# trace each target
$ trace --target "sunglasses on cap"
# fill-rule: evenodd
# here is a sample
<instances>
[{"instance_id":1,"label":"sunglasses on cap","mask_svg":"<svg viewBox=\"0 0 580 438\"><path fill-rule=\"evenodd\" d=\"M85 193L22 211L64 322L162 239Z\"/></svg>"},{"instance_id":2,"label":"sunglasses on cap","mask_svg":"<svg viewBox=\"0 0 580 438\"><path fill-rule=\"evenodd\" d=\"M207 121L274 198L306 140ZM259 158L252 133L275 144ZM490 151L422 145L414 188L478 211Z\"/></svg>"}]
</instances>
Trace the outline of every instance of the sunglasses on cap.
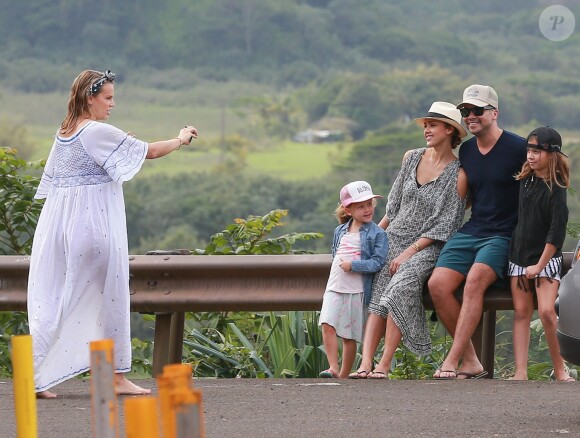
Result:
<instances>
[{"instance_id":1,"label":"sunglasses on cap","mask_svg":"<svg viewBox=\"0 0 580 438\"><path fill-rule=\"evenodd\" d=\"M544 143L546 144L539 144L527 143L527 148L530 149L543 150L549 152L557 152L567 157L569 156L562 152L562 146L560 145L555 145Z\"/></svg>"},{"instance_id":2,"label":"sunglasses on cap","mask_svg":"<svg viewBox=\"0 0 580 438\"><path fill-rule=\"evenodd\" d=\"M463 108L459 109L460 113L463 118L469 117L469 113L473 112L474 116L478 116L478 117L483 115L485 110L490 110L495 109L493 106L489 105L484 107L479 107Z\"/></svg>"}]
</instances>

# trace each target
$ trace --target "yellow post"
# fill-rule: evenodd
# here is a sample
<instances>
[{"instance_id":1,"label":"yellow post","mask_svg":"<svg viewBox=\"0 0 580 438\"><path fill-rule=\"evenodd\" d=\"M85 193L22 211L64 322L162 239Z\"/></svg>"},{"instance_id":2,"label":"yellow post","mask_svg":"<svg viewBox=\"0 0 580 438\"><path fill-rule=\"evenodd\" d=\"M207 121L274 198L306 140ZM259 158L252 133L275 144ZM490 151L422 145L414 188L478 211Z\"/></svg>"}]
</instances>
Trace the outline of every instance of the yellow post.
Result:
<instances>
[{"instance_id":1,"label":"yellow post","mask_svg":"<svg viewBox=\"0 0 580 438\"><path fill-rule=\"evenodd\" d=\"M117 403L114 380L114 369L113 354L114 342L111 338L102 340L90 342L91 360L91 396L93 427L93 436L96 438L114 438L118 437L118 426Z\"/></svg>"},{"instance_id":2,"label":"yellow post","mask_svg":"<svg viewBox=\"0 0 580 438\"><path fill-rule=\"evenodd\" d=\"M126 398L124 401L125 426L126 434L126 438L160 438L160 431L158 417L157 401L156 397L150 396L138 396L140 397Z\"/></svg>"},{"instance_id":3,"label":"yellow post","mask_svg":"<svg viewBox=\"0 0 580 438\"><path fill-rule=\"evenodd\" d=\"M29 335L19 335L11 337L12 353L14 401L16 415L16 429L18 438L37 438L37 422L36 399L34 383L33 370L32 337Z\"/></svg>"},{"instance_id":4,"label":"yellow post","mask_svg":"<svg viewBox=\"0 0 580 438\"><path fill-rule=\"evenodd\" d=\"M192 383L192 368L190 364L183 364L169 364L164 366L162 373L158 375L156 379L158 390L159 413L161 420L163 435L164 438L175 438L176 434L175 413L172 409L170 399L171 392L177 388L191 389Z\"/></svg>"}]
</instances>

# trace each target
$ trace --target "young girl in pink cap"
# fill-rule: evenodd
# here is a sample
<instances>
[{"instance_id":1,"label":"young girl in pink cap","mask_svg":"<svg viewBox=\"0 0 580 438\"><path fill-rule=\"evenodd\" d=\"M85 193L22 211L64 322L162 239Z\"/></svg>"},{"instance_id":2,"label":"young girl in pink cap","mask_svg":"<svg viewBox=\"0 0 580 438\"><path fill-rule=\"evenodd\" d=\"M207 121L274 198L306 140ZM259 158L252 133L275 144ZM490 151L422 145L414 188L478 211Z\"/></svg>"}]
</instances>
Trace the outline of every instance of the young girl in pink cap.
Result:
<instances>
[{"instance_id":1,"label":"young girl in pink cap","mask_svg":"<svg viewBox=\"0 0 580 438\"><path fill-rule=\"evenodd\" d=\"M554 307L562 272L562 254L561 249L565 239L568 216L566 193L569 183L569 164L566 155L561 151L562 141L558 132L550 127L541 127L532 131L527 137L527 159L516 179L520 181L518 222L511 239L508 271L515 311L513 331L515 364L515 374L512 380L527 380L527 365L530 334L530 323L534 309L534 292L537 297L539 314L554 367L554 377L559 381L575 381L569 375L559 351L557 336L557 318Z\"/></svg>"},{"instance_id":2,"label":"young girl in pink cap","mask_svg":"<svg viewBox=\"0 0 580 438\"><path fill-rule=\"evenodd\" d=\"M388 249L388 242L386 232L372 221L377 198L382 196L373 194L370 184L364 181L355 181L344 186L340 193L340 203L335 212L340 225L335 229L332 247L333 260L320 315L319 324L322 328L323 340L329 365L328 369L319 373L322 378L345 378L349 375L356 356L356 342L361 342L364 320L364 304L369 305L373 274L381 269L385 262ZM342 365L339 369L337 336L342 338Z\"/></svg>"}]
</instances>

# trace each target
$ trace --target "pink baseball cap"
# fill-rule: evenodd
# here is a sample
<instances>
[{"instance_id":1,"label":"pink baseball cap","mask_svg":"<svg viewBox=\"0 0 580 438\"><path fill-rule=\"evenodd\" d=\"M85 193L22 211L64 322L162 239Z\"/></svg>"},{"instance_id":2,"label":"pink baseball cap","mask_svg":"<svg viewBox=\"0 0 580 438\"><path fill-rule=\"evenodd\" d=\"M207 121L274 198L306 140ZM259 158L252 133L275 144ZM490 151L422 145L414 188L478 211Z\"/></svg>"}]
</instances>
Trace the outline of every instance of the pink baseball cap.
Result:
<instances>
[{"instance_id":1,"label":"pink baseball cap","mask_svg":"<svg viewBox=\"0 0 580 438\"><path fill-rule=\"evenodd\" d=\"M382 198L382 196L373 194L371 186L368 182L364 181L355 181L346 185L341 189L340 194L340 201L343 207L347 207L353 203L362 202L374 198Z\"/></svg>"}]
</instances>

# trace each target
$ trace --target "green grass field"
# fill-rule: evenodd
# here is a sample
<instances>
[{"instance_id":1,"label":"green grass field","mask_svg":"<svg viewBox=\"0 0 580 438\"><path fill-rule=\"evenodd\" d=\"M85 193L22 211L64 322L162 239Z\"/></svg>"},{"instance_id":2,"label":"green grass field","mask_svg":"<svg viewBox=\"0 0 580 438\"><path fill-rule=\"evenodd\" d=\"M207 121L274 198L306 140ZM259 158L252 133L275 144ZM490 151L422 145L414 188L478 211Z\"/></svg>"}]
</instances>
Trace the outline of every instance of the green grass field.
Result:
<instances>
[{"instance_id":1,"label":"green grass field","mask_svg":"<svg viewBox=\"0 0 580 438\"><path fill-rule=\"evenodd\" d=\"M161 159L148 161L137 178L145 178L155 175L210 171L221 162L222 158L216 145L220 137L233 135L252 136L252 130L233 103L215 106L215 102L231 102L243 92L230 83L221 90L199 87L189 92L154 90L138 90L125 85L117 87L115 99L116 105L108 122L146 141L153 141L175 137L182 126L189 123L198 127L199 137L191 146L185 146L179 151ZM343 143L305 144L285 140L267 145L262 144L248 155L243 172L249 174L264 174L287 180L299 180L322 177L330 171L332 162L348 152L352 145ZM27 141L33 145L32 159L46 158L52 144L54 135L65 114L68 95L64 93L16 93L6 90L0 90L0 119L24 127Z\"/></svg>"},{"instance_id":2,"label":"green grass field","mask_svg":"<svg viewBox=\"0 0 580 438\"><path fill-rule=\"evenodd\" d=\"M304 144L287 141L276 145L269 149L252 152L248 157L243 173L250 174L263 174L277 177L281 179L295 181L322 177L329 172L333 161L347 153L351 145L333 143L317 144ZM214 167L220 163L220 154L218 149L200 150L200 146L194 145L190 147L185 146L179 151L161 159L147 162L137 177L145 178L155 175L207 171L211 172Z\"/></svg>"}]
</instances>

